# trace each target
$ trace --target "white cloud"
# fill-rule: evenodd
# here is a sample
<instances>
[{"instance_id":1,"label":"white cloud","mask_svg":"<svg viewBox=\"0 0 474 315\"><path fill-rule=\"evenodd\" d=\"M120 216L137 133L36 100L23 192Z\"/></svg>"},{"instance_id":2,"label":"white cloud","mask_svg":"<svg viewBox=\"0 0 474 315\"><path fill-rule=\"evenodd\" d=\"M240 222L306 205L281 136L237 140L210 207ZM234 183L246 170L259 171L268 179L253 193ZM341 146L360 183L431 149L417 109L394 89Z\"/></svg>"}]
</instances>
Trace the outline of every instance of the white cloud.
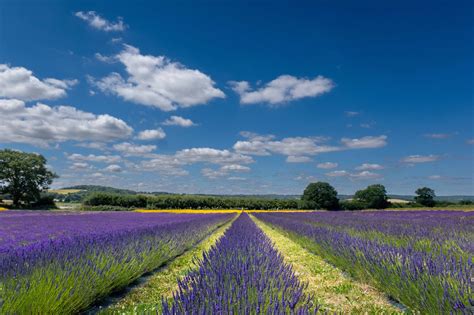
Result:
<instances>
[{"instance_id":1,"label":"white cloud","mask_svg":"<svg viewBox=\"0 0 474 315\"><path fill-rule=\"evenodd\" d=\"M244 181L247 179L243 177L233 176L231 176L227 178L227 180L234 181Z\"/></svg>"},{"instance_id":2,"label":"white cloud","mask_svg":"<svg viewBox=\"0 0 474 315\"><path fill-rule=\"evenodd\" d=\"M403 158L401 161L405 163L422 163L433 162L439 160L440 157L436 155L425 155L427 156L419 155L410 155L410 156Z\"/></svg>"},{"instance_id":3,"label":"white cloud","mask_svg":"<svg viewBox=\"0 0 474 315\"><path fill-rule=\"evenodd\" d=\"M97 162L109 164L116 163L120 161L121 161L121 157L117 155L93 155L95 154L84 155L76 153L68 155L67 154L67 159L76 162L82 162L86 161L93 162Z\"/></svg>"},{"instance_id":4,"label":"white cloud","mask_svg":"<svg viewBox=\"0 0 474 315\"><path fill-rule=\"evenodd\" d=\"M344 138L341 139L341 143L348 148L352 149L375 148L383 147L387 145L387 136L383 135L379 136L368 136L356 139Z\"/></svg>"},{"instance_id":5,"label":"white cloud","mask_svg":"<svg viewBox=\"0 0 474 315\"><path fill-rule=\"evenodd\" d=\"M90 168L90 165L88 163L82 162L75 162L77 163L73 163L69 168L75 170L82 170Z\"/></svg>"},{"instance_id":6,"label":"white cloud","mask_svg":"<svg viewBox=\"0 0 474 315\"><path fill-rule=\"evenodd\" d=\"M293 156L291 155L287 157L286 162L289 163L305 163L310 162L313 160L309 157L305 156Z\"/></svg>"},{"instance_id":7,"label":"white cloud","mask_svg":"<svg viewBox=\"0 0 474 315\"><path fill-rule=\"evenodd\" d=\"M319 75L313 79L299 78L289 75L282 75L277 78L267 83L264 87L252 91L248 82L246 81L242 81L238 82L234 81L229 82L232 88L240 97L240 103L243 104L268 103L275 106L295 100L308 97L315 97L328 92L335 86L332 80Z\"/></svg>"},{"instance_id":8,"label":"white cloud","mask_svg":"<svg viewBox=\"0 0 474 315\"><path fill-rule=\"evenodd\" d=\"M225 94L220 90L214 87L214 81L207 75L197 70L189 69L176 62L173 62L164 56L141 55L139 49L125 44L124 50L114 57L125 66L129 77L124 80L119 73L112 73L108 76L94 83L100 90L117 95L128 101L158 108L164 111L168 111L204 104L215 98L224 98Z\"/></svg>"},{"instance_id":9,"label":"white cloud","mask_svg":"<svg viewBox=\"0 0 474 315\"><path fill-rule=\"evenodd\" d=\"M108 172L119 173L117 172L122 172L122 167L116 164L113 164L108 166L107 167L103 169Z\"/></svg>"},{"instance_id":10,"label":"white cloud","mask_svg":"<svg viewBox=\"0 0 474 315\"><path fill-rule=\"evenodd\" d=\"M357 116L361 113L354 111L345 111L344 114L348 117L352 117Z\"/></svg>"},{"instance_id":11,"label":"white cloud","mask_svg":"<svg viewBox=\"0 0 474 315\"><path fill-rule=\"evenodd\" d=\"M116 22L112 22L102 17L94 11L90 11L86 12L82 11L75 12L75 16L85 21L92 27L96 29L108 32L115 31L123 31L128 27L124 23L121 17L118 17Z\"/></svg>"},{"instance_id":12,"label":"white cloud","mask_svg":"<svg viewBox=\"0 0 474 315\"><path fill-rule=\"evenodd\" d=\"M244 141L237 141L233 147L235 151L243 154L265 156L274 153L289 156L294 156L289 160L295 160L295 157L310 156L330 152L354 149L375 148L385 146L387 137L383 135L376 137L369 136L358 139L354 139L344 138L340 140L345 146L336 146L321 144L329 139L326 137L292 137L284 138L277 141L273 135L260 135L249 132L241 132L241 135L248 139Z\"/></svg>"},{"instance_id":13,"label":"white cloud","mask_svg":"<svg viewBox=\"0 0 474 315\"><path fill-rule=\"evenodd\" d=\"M442 176L438 175L432 175L427 177L429 178L427 179L436 180L442 179Z\"/></svg>"},{"instance_id":14,"label":"white cloud","mask_svg":"<svg viewBox=\"0 0 474 315\"><path fill-rule=\"evenodd\" d=\"M197 125L191 120L178 116L171 116L171 117L164 121L163 124L164 125L171 126L190 127Z\"/></svg>"},{"instance_id":15,"label":"white cloud","mask_svg":"<svg viewBox=\"0 0 474 315\"><path fill-rule=\"evenodd\" d=\"M351 173L344 170L340 170L338 171L334 171L327 173L326 172L326 176L331 177L347 177L354 180L361 180L378 179L383 177L379 174L368 171L363 171L356 173Z\"/></svg>"},{"instance_id":16,"label":"white cloud","mask_svg":"<svg viewBox=\"0 0 474 315\"><path fill-rule=\"evenodd\" d=\"M378 179L383 177L379 174L368 171L365 170L358 173L354 173L349 175L352 179L361 180Z\"/></svg>"},{"instance_id":17,"label":"white cloud","mask_svg":"<svg viewBox=\"0 0 474 315\"><path fill-rule=\"evenodd\" d=\"M344 170L336 170L338 171L333 171L326 173L326 176L333 177L343 177L351 175L346 171Z\"/></svg>"},{"instance_id":18,"label":"white cloud","mask_svg":"<svg viewBox=\"0 0 474 315\"><path fill-rule=\"evenodd\" d=\"M362 171L369 170L381 170L385 168L381 165L377 164L366 163L364 163L354 169Z\"/></svg>"},{"instance_id":19,"label":"white cloud","mask_svg":"<svg viewBox=\"0 0 474 315\"><path fill-rule=\"evenodd\" d=\"M221 170L225 171L238 172L246 172L250 171L250 167L236 164L228 164L230 165L225 165L221 167Z\"/></svg>"},{"instance_id":20,"label":"white cloud","mask_svg":"<svg viewBox=\"0 0 474 315\"><path fill-rule=\"evenodd\" d=\"M256 136L249 139L249 141L237 141L234 145L234 149L238 152L245 154L258 155L269 155L273 153L289 156L296 156L315 155L320 153L331 152L341 150L338 148L333 146L321 145L319 143L325 140L319 137L294 137L284 138L281 140L270 140L273 138L267 137L268 138L263 137L261 138Z\"/></svg>"},{"instance_id":21,"label":"white cloud","mask_svg":"<svg viewBox=\"0 0 474 315\"><path fill-rule=\"evenodd\" d=\"M157 129L151 130L145 130L140 132L137 138L140 140L147 140L164 139L166 136L166 134L161 127Z\"/></svg>"},{"instance_id":22,"label":"white cloud","mask_svg":"<svg viewBox=\"0 0 474 315\"><path fill-rule=\"evenodd\" d=\"M124 142L122 143L116 144L112 147L117 151L121 152L127 156L142 156L152 152L152 151L156 150L157 146L155 145L136 145L128 142Z\"/></svg>"},{"instance_id":23,"label":"white cloud","mask_svg":"<svg viewBox=\"0 0 474 315\"><path fill-rule=\"evenodd\" d=\"M317 168L325 169L329 169L336 168L338 165L338 163L329 162L325 162L323 163L319 163L317 166Z\"/></svg>"},{"instance_id":24,"label":"white cloud","mask_svg":"<svg viewBox=\"0 0 474 315\"><path fill-rule=\"evenodd\" d=\"M446 139L452 136L452 134L438 133L434 133L430 134L424 134L424 137L434 139Z\"/></svg>"},{"instance_id":25,"label":"white cloud","mask_svg":"<svg viewBox=\"0 0 474 315\"><path fill-rule=\"evenodd\" d=\"M246 172L251 171L249 167L241 164L249 164L255 162L252 158L248 156L226 150L221 150L209 148L192 148L178 151L173 155L151 154L146 155L151 160L142 161L140 165L135 167L142 170L155 171L167 175L179 176L188 175L188 171L183 169L184 166L198 163L213 164L220 165L219 169L215 170L207 168L201 172L206 176L214 178L227 175L232 172Z\"/></svg>"},{"instance_id":26,"label":"white cloud","mask_svg":"<svg viewBox=\"0 0 474 315\"><path fill-rule=\"evenodd\" d=\"M204 168L200 171L202 175L211 179L215 179L219 177L227 176L229 173L234 172L246 172L251 171L249 167L236 164L232 164L230 165L225 165L220 168L220 169L216 170L209 168Z\"/></svg>"},{"instance_id":27,"label":"white cloud","mask_svg":"<svg viewBox=\"0 0 474 315\"><path fill-rule=\"evenodd\" d=\"M81 141L107 141L128 138L134 130L122 120L106 114L102 115L97 115L87 112L82 111L70 106L63 106L51 107L47 105L39 103L31 107L26 107L24 101L14 100L0 100L0 142L8 143L13 142L44 146L52 142L61 142L70 140Z\"/></svg>"},{"instance_id":28,"label":"white cloud","mask_svg":"<svg viewBox=\"0 0 474 315\"><path fill-rule=\"evenodd\" d=\"M186 164L179 160L172 155L161 155L155 154L152 159L143 161L141 163L137 168L141 170L154 171L165 175L174 176L184 176L189 174L187 170L182 169L182 165Z\"/></svg>"},{"instance_id":29,"label":"white cloud","mask_svg":"<svg viewBox=\"0 0 474 315\"><path fill-rule=\"evenodd\" d=\"M48 99L55 99L66 96L66 90L77 84L78 80L60 80L52 78L41 80L34 76L31 71L23 67L11 67L5 64L0 64L0 97L17 99L25 101Z\"/></svg>"},{"instance_id":30,"label":"white cloud","mask_svg":"<svg viewBox=\"0 0 474 315\"><path fill-rule=\"evenodd\" d=\"M101 151L106 149L107 148L105 143L101 142L82 142L84 143L80 143L76 144L77 147L81 147L91 149L101 150Z\"/></svg>"},{"instance_id":31,"label":"white cloud","mask_svg":"<svg viewBox=\"0 0 474 315\"><path fill-rule=\"evenodd\" d=\"M196 163L200 162L218 164L249 164L255 162L251 157L238 153L232 152L228 150L221 150L210 148L192 148L190 149L186 149L176 152L175 157L180 161L184 163Z\"/></svg>"},{"instance_id":32,"label":"white cloud","mask_svg":"<svg viewBox=\"0 0 474 315\"><path fill-rule=\"evenodd\" d=\"M105 56L99 53L95 53L94 55L96 59L102 62L107 63L113 63L117 61L115 57Z\"/></svg>"}]
</instances>

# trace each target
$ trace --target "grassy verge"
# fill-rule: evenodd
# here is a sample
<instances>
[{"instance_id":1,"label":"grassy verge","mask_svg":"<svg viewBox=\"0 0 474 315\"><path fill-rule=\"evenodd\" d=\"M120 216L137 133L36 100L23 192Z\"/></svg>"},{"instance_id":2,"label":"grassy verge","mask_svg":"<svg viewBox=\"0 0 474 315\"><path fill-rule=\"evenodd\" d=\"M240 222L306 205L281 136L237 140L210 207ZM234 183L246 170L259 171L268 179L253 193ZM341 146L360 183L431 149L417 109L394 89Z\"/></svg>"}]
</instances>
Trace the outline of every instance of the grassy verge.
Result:
<instances>
[{"instance_id":1,"label":"grassy verge","mask_svg":"<svg viewBox=\"0 0 474 315\"><path fill-rule=\"evenodd\" d=\"M310 252L303 247L286 232L282 230L262 222L252 216L252 218L261 229L275 242L275 246L284 257L285 261L291 264L299 277L303 280L308 282L306 293L314 296L317 303L321 305L324 311L348 314L399 314L403 311L388 300L384 295L368 285L357 282L346 275L340 270L327 263L320 257Z\"/></svg>"},{"instance_id":2,"label":"grassy verge","mask_svg":"<svg viewBox=\"0 0 474 315\"><path fill-rule=\"evenodd\" d=\"M210 249L232 224L237 217L220 227L212 234L194 247L172 261L163 268L148 278L145 283L132 289L127 295L100 312L104 314L133 313L137 313L155 311L159 312L161 308L162 297L167 298L171 298L174 291L178 288L177 279L186 276L191 269L196 268L196 259L201 259L204 252Z\"/></svg>"}]
</instances>

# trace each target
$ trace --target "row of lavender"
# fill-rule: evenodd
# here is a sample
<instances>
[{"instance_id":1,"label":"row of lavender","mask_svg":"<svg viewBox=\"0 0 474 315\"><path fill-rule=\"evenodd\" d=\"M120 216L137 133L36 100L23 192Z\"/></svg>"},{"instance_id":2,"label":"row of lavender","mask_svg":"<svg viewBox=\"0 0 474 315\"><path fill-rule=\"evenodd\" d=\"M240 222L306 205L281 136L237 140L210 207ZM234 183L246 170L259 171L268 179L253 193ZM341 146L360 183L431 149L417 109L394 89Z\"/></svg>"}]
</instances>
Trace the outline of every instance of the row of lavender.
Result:
<instances>
[{"instance_id":1,"label":"row of lavender","mask_svg":"<svg viewBox=\"0 0 474 315\"><path fill-rule=\"evenodd\" d=\"M254 214L257 218L287 231L308 248L316 252L335 265L356 276L372 283L395 299L412 309L427 314L474 313L473 289L474 269L473 259L474 223L474 212L460 212L427 211L419 212L385 212L337 213L276 213L268 214L262 213Z\"/></svg>"},{"instance_id":2,"label":"row of lavender","mask_svg":"<svg viewBox=\"0 0 474 315\"><path fill-rule=\"evenodd\" d=\"M103 213L59 213L16 211L0 212L0 313L75 313L86 308L97 300L128 284L143 274L156 268L198 242L219 225L230 220L235 214L179 214Z\"/></svg>"},{"instance_id":3,"label":"row of lavender","mask_svg":"<svg viewBox=\"0 0 474 315\"><path fill-rule=\"evenodd\" d=\"M275 250L270 240L255 224L246 213L243 213L226 232L224 236L207 252L199 263L199 268L191 272L183 279L178 282L179 288L171 301L163 300L163 314L305 314L318 312L318 308L312 304L311 298L303 293L304 286L295 275L290 265L284 263L282 256Z\"/></svg>"}]
</instances>

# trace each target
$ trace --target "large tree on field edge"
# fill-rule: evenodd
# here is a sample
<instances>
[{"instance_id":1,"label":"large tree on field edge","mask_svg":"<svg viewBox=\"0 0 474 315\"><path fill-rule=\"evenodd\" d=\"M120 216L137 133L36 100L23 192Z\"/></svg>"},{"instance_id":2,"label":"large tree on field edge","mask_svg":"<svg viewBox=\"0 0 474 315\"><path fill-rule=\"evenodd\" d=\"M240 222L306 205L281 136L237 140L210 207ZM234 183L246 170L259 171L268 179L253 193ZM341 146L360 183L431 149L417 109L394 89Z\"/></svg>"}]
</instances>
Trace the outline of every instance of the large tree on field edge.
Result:
<instances>
[{"instance_id":1,"label":"large tree on field edge","mask_svg":"<svg viewBox=\"0 0 474 315\"><path fill-rule=\"evenodd\" d=\"M0 150L0 192L10 194L12 198L14 207L18 207L23 203L27 204L39 200L41 192L47 189L57 175L46 168L46 160L43 156L35 153L27 153L8 149Z\"/></svg>"},{"instance_id":2,"label":"large tree on field edge","mask_svg":"<svg viewBox=\"0 0 474 315\"><path fill-rule=\"evenodd\" d=\"M305 202L305 207L313 209L323 209L334 210L339 208L339 201L337 197L337 192L329 183L323 182L318 182L314 183L310 183L305 189L301 200Z\"/></svg>"}]
</instances>

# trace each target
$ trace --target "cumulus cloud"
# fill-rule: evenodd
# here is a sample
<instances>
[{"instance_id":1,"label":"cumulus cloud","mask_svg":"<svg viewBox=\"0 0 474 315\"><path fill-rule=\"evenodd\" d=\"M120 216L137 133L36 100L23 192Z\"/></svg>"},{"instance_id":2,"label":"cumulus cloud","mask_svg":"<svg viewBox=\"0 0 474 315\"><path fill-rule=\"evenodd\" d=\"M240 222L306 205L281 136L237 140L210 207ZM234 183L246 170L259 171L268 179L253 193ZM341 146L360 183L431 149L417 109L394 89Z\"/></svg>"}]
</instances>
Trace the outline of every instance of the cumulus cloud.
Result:
<instances>
[{"instance_id":1,"label":"cumulus cloud","mask_svg":"<svg viewBox=\"0 0 474 315\"><path fill-rule=\"evenodd\" d=\"M377 179L382 178L382 174L381 176L380 174L368 171L362 171L358 173L353 173L349 175L352 179L361 180Z\"/></svg>"},{"instance_id":2,"label":"cumulus cloud","mask_svg":"<svg viewBox=\"0 0 474 315\"><path fill-rule=\"evenodd\" d=\"M338 163L328 162L323 162L325 163L321 163L317 164L317 168L324 169L329 169L336 168L338 165Z\"/></svg>"},{"instance_id":3,"label":"cumulus cloud","mask_svg":"<svg viewBox=\"0 0 474 315\"><path fill-rule=\"evenodd\" d=\"M341 139L341 143L346 147L352 149L375 148L383 147L387 145L387 136L383 135L379 136L368 136L360 138L351 139L349 138L343 138Z\"/></svg>"},{"instance_id":4,"label":"cumulus cloud","mask_svg":"<svg viewBox=\"0 0 474 315\"><path fill-rule=\"evenodd\" d=\"M127 142L123 142L123 143L116 144L112 147L116 150L122 153L127 156L142 156L152 152L152 151L156 150L157 146L155 145L138 145Z\"/></svg>"},{"instance_id":5,"label":"cumulus cloud","mask_svg":"<svg viewBox=\"0 0 474 315\"><path fill-rule=\"evenodd\" d=\"M57 99L66 96L66 90L77 84L78 80L60 80L52 78L41 80L34 76L33 72L23 67L11 67L5 64L0 64L0 97L16 99L27 101L49 99Z\"/></svg>"},{"instance_id":6,"label":"cumulus cloud","mask_svg":"<svg viewBox=\"0 0 474 315\"><path fill-rule=\"evenodd\" d=\"M137 138L140 140L147 140L164 139L166 136L166 134L161 127L156 129L150 130L146 130L142 131L139 133Z\"/></svg>"},{"instance_id":7,"label":"cumulus cloud","mask_svg":"<svg viewBox=\"0 0 474 315\"><path fill-rule=\"evenodd\" d=\"M369 170L381 170L385 168L381 165L377 164L366 163L363 163L363 164L357 167L356 166L356 170L364 171Z\"/></svg>"},{"instance_id":8,"label":"cumulus cloud","mask_svg":"<svg viewBox=\"0 0 474 315\"><path fill-rule=\"evenodd\" d=\"M405 163L422 163L433 162L439 160L440 157L436 155L410 155L410 156L403 158L401 161Z\"/></svg>"},{"instance_id":9,"label":"cumulus cloud","mask_svg":"<svg viewBox=\"0 0 474 315\"><path fill-rule=\"evenodd\" d=\"M98 14L94 11L86 11L88 12L81 11L75 12L75 16L88 23L93 28L107 32L118 31L124 31L128 26L124 23L122 18L118 17L116 22L109 21Z\"/></svg>"},{"instance_id":10,"label":"cumulus cloud","mask_svg":"<svg viewBox=\"0 0 474 315\"><path fill-rule=\"evenodd\" d=\"M174 126L187 127L191 127L196 125L191 119L187 119L179 116L171 116L171 117L164 121L162 124L168 126Z\"/></svg>"},{"instance_id":11,"label":"cumulus cloud","mask_svg":"<svg viewBox=\"0 0 474 315\"><path fill-rule=\"evenodd\" d=\"M176 152L175 157L179 160L185 163L194 163L203 162L217 164L249 164L255 162L251 157L238 153L227 150L221 150L210 148L192 148L190 149L186 149Z\"/></svg>"},{"instance_id":12,"label":"cumulus cloud","mask_svg":"<svg viewBox=\"0 0 474 315\"><path fill-rule=\"evenodd\" d=\"M74 154L67 155L67 159L76 162L82 162L86 161L91 162L97 162L109 164L116 163L120 161L121 161L121 157L117 155L95 155L93 154L85 155L77 153L72 153Z\"/></svg>"},{"instance_id":13,"label":"cumulus cloud","mask_svg":"<svg viewBox=\"0 0 474 315\"><path fill-rule=\"evenodd\" d=\"M351 117L358 116L360 113L356 111L345 111L344 113L347 117Z\"/></svg>"},{"instance_id":14,"label":"cumulus cloud","mask_svg":"<svg viewBox=\"0 0 474 315\"><path fill-rule=\"evenodd\" d=\"M240 97L240 104L246 104L267 103L274 106L277 106L291 101L309 97L316 97L333 90L334 84L332 80L319 75L313 79L299 78L289 75L282 75L269 82L262 87L256 90L251 89L249 82L245 81L233 81L229 82L231 87Z\"/></svg>"},{"instance_id":15,"label":"cumulus cloud","mask_svg":"<svg viewBox=\"0 0 474 315\"><path fill-rule=\"evenodd\" d=\"M75 162L77 163L73 163L69 168L75 170L83 170L91 168L89 167L91 166L87 163L83 162Z\"/></svg>"},{"instance_id":16,"label":"cumulus cloud","mask_svg":"<svg viewBox=\"0 0 474 315\"><path fill-rule=\"evenodd\" d=\"M136 167L141 170L154 171L165 175L174 176L184 176L190 173L181 167L186 164L174 157L174 155L161 155L155 154L152 159L143 161Z\"/></svg>"},{"instance_id":17,"label":"cumulus cloud","mask_svg":"<svg viewBox=\"0 0 474 315\"><path fill-rule=\"evenodd\" d=\"M382 175L368 171L363 171L356 173L351 173L344 170L337 170L339 171L334 171L327 173L326 172L326 176L331 177L347 177L354 180L363 180L378 179L382 178Z\"/></svg>"},{"instance_id":18,"label":"cumulus cloud","mask_svg":"<svg viewBox=\"0 0 474 315\"><path fill-rule=\"evenodd\" d=\"M434 139L446 139L451 137L452 135L453 134L439 133L432 133L430 134L424 134L424 137Z\"/></svg>"},{"instance_id":19,"label":"cumulus cloud","mask_svg":"<svg viewBox=\"0 0 474 315\"><path fill-rule=\"evenodd\" d=\"M229 175L229 173L234 172L246 172L250 171L250 167L234 164L230 164L232 165L225 165L221 167L222 168L216 170L209 168L204 168L200 171L202 175L211 179L216 179L216 178Z\"/></svg>"},{"instance_id":20,"label":"cumulus cloud","mask_svg":"<svg viewBox=\"0 0 474 315\"><path fill-rule=\"evenodd\" d=\"M336 170L338 171L333 171L326 173L326 176L333 177L344 177L349 175L349 173L347 171L343 170Z\"/></svg>"},{"instance_id":21,"label":"cumulus cloud","mask_svg":"<svg viewBox=\"0 0 474 315\"><path fill-rule=\"evenodd\" d=\"M313 160L309 157L305 156L293 156L291 155L287 157L286 162L289 163L305 163L310 162Z\"/></svg>"},{"instance_id":22,"label":"cumulus cloud","mask_svg":"<svg viewBox=\"0 0 474 315\"><path fill-rule=\"evenodd\" d=\"M227 175L234 172L247 172L251 170L247 165L255 161L249 156L227 150L222 150L210 148L192 148L178 151L174 155L152 154L147 155L150 159L141 162L137 167L141 169L158 172L167 175L179 176L188 175L188 172L182 167L198 163L219 165L220 169L207 168L201 172L206 174L205 176L214 178Z\"/></svg>"},{"instance_id":23,"label":"cumulus cloud","mask_svg":"<svg viewBox=\"0 0 474 315\"><path fill-rule=\"evenodd\" d=\"M265 156L274 153L288 156L294 156L290 159L296 160L294 157L310 156L323 153L354 149L375 148L386 145L387 136L371 137L371 136L358 139L352 139L346 138L340 139L344 146L338 146L323 144L329 139L325 137L289 137L278 140L272 135L260 135L249 132L242 132L241 135L247 139L243 141L237 141L233 147L235 151L243 154Z\"/></svg>"},{"instance_id":24,"label":"cumulus cloud","mask_svg":"<svg viewBox=\"0 0 474 315\"><path fill-rule=\"evenodd\" d=\"M279 140L271 140L274 138L266 137L253 137L245 141L237 141L233 147L236 151L244 154L257 155L269 155L273 153L289 156L296 156L315 155L319 153L338 151L339 148L332 146L322 145L318 144L323 140L319 137L290 137Z\"/></svg>"},{"instance_id":25,"label":"cumulus cloud","mask_svg":"<svg viewBox=\"0 0 474 315\"><path fill-rule=\"evenodd\" d=\"M11 142L22 143L28 143L34 145L47 145L52 142L62 142L70 140L81 141L109 141L128 138L134 130L122 120L106 114L102 115L97 115L87 112L82 111L70 106L63 106L51 107L47 105L39 103L31 107L27 107L23 101L13 100L0 100L0 142L11 143Z\"/></svg>"},{"instance_id":26,"label":"cumulus cloud","mask_svg":"<svg viewBox=\"0 0 474 315\"><path fill-rule=\"evenodd\" d=\"M164 111L170 111L182 108L205 104L215 98L224 98L225 94L220 90L214 87L215 83L209 76L195 69L189 69L179 63L171 61L164 56L142 55L138 48L124 44L124 50L114 57L125 66L128 77L124 79L119 73L112 73L106 77L92 83L104 92L110 93L118 96L128 101L143 105L159 108Z\"/></svg>"},{"instance_id":27,"label":"cumulus cloud","mask_svg":"<svg viewBox=\"0 0 474 315\"><path fill-rule=\"evenodd\" d=\"M122 172L122 167L116 164L111 164L113 165L110 165L103 169L106 170L104 171L115 173Z\"/></svg>"}]
</instances>

